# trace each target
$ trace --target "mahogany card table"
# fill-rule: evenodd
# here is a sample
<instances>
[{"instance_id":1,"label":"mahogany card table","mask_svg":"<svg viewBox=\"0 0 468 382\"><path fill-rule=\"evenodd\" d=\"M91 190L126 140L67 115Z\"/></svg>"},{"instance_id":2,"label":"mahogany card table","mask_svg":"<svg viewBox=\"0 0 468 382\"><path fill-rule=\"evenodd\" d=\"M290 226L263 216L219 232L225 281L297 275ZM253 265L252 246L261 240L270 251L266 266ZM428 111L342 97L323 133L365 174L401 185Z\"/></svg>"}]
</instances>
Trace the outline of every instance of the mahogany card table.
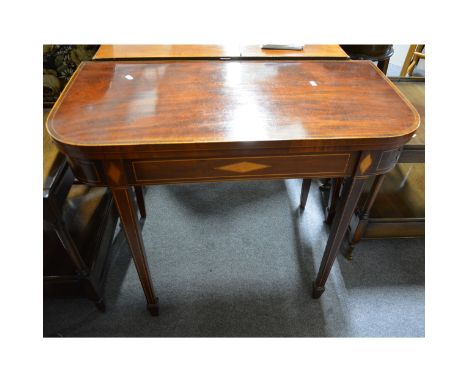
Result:
<instances>
[{"instance_id":1,"label":"mahogany card table","mask_svg":"<svg viewBox=\"0 0 468 382\"><path fill-rule=\"evenodd\" d=\"M77 178L90 185L107 186L111 189L146 298L148 310L154 315L158 315L158 300L149 271L137 211L135 186L193 182L209 182L262 179L313 178L346 178L318 273L313 285L313 298L319 298L325 290L325 284L366 180L369 176L386 173L397 163L402 147L413 135L419 124L419 114L393 84L369 61L320 61L286 60L278 61L158 60L154 61L101 61L85 62L80 65L51 112L47 121L48 132L61 151L65 154Z\"/></svg>"}]
</instances>

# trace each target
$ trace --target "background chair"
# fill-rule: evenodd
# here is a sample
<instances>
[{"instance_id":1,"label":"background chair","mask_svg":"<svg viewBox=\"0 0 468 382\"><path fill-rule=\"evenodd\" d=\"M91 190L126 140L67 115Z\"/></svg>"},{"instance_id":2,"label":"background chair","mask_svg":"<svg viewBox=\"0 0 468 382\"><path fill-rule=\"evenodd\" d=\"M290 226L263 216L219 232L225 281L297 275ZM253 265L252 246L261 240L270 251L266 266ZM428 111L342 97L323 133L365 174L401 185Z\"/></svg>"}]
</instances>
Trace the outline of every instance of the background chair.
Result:
<instances>
[{"instance_id":1,"label":"background chair","mask_svg":"<svg viewBox=\"0 0 468 382\"><path fill-rule=\"evenodd\" d=\"M87 295L101 311L105 310L103 295L103 290L109 262L109 254L117 220L117 215L110 192L106 188L85 186L76 181L73 174L64 157L52 143L44 127L43 150L43 263L44 297L54 296Z\"/></svg>"},{"instance_id":2,"label":"background chair","mask_svg":"<svg viewBox=\"0 0 468 382\"><path fill-rule=\"evenodd\" d=\"M400 75L401 77L412 76L415 68L419 62L420 59L425 59L425 53L423 53L425 46L424 44L414 44L409 46L408 52L403 65Z\"/></svg>"}]
</instances>

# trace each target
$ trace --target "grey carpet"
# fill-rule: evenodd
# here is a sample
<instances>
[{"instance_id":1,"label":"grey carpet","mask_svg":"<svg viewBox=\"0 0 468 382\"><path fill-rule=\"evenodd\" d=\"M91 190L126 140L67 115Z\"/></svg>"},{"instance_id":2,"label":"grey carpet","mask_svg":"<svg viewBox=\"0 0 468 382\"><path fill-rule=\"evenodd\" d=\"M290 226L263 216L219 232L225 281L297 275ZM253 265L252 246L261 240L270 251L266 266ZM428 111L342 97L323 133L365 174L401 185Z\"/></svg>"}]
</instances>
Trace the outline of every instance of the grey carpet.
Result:
<instances>
[{"instance_id":1,"label":"grey carpet","mask_svg":"<svg viewBox=\"0 0 468 382\"><path fill-rule=\"evenodd\" d=\"M329 229L322 223L323 217L317 185L313 185L306 210L299 213L300 180L282 181L259 181L149 187L146 196L148 214L143 231L150 269L160 301L160 317L152 317L146 310L144 296L123 235L116 235L105 295L108 310L102 314L86 298L64 299L48 299L44 301L44 336L82 337L139 336L154 337L269 336L322 337L424 337L424 239L402 239L363 241L356 248L351 262L340 256L334 266L323 295L318 301L311 298L311 286L318 269Z\"/></svg>"}]
</instances>

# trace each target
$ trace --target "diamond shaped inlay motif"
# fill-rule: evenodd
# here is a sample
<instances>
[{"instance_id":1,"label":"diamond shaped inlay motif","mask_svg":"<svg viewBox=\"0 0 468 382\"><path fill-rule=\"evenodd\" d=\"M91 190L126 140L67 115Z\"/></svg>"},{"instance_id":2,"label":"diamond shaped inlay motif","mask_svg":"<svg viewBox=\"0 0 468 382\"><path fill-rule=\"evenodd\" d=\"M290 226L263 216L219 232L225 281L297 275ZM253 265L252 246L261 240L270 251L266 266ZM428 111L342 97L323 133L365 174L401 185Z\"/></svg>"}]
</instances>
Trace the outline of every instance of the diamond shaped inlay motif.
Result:
<instances>
[{"instance_id":1,"label":"diamond shaped inlay motif","mask_svg":"<svg viewBox=\"0 0 468 382\"><path fill-rule=\"evenodd\" d=\"M236 163L220 167L217 167L216 169L235 172L240 173L245 173L262 169L272 166L249 162L238 162L240 163Z\"/></svg>"},{"instance_id":2,"label":"diamond shaped inlay motif","mask_svg":"<svg viewBox=\"0 0 468 382\"><path fill-rule=\"evenodd\" d=\"M111 162L107 171L107 175L115 184L119 183L120 178L121 176L121 172L119 168L113 163Z\"/></svg>"}]
</instances>

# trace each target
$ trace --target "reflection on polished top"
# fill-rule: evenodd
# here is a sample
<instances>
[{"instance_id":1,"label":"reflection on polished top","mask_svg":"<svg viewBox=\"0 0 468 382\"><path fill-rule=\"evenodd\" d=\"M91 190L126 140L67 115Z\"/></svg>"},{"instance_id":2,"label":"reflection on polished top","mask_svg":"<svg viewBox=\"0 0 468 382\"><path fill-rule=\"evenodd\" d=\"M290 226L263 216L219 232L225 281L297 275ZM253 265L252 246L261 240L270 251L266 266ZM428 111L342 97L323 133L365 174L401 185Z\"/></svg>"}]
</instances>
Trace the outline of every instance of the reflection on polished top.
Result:
<instances>
[{"instance_id":1,"label":"reflection on polished top","mask_svg":"<svg viewBox=\"0 0 468 382\"><path fill-rule=\"evenodd\" d=\"M416 111L372 63L365 61L283 61L279 62L249 61L240 62L218 61L116 62L83 62L52 111L47 123L49 132L55 140L67 145L84 146L197 143L212 143L256 141L291 141L403 137L411 133L418 127L419 117Z\"/></svg>"}]
</instances>

